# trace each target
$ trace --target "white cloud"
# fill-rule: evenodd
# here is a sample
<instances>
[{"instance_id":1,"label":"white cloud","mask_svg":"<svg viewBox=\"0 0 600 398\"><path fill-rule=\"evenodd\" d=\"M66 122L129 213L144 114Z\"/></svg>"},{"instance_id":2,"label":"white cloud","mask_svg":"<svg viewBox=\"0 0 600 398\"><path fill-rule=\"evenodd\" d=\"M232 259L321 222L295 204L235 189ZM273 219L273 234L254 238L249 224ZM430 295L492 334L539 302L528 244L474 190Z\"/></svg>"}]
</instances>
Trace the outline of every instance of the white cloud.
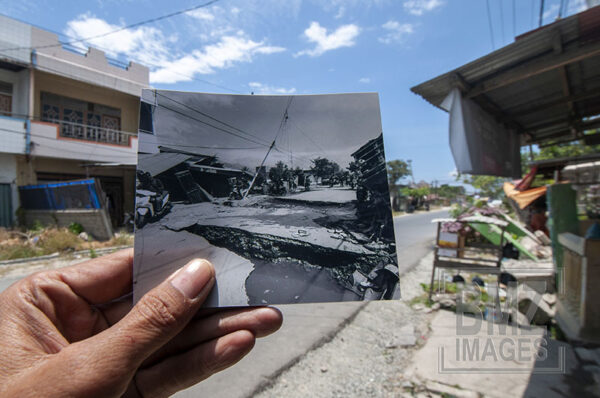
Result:
<instances>
[{"instance_id":1,"label":"white cloud","mask_svg":"<svg viewBox=\"0 0 600 398\"><path fill-rule=\"evenodd\" d=\"M567 16L568 15L570 15L575 14L584 11L588 9L588 4L587 6L586 0L573 0L568 2Z\"/></svg>"},{"instance_id":2,"label":"white cloud","mask_svg":"<svg viewBox=\"0 0 600 398\"><path fill-rule=\"evenodd\" d=\"M338 10L338 11L334 17L336 19L338 19L343 18L346 12L346 10L345 6L340 6Z\"/></svg>"},{"instance_id":3,"label":"white cloud","mask_svg":"<svg viewBox=\"0 0 600 398\"><path fill-rule=\"evenodd\" d=\"M215 17L210 11L200 8L202 9L198 9L188 12L187 15L200 20L208 21L212 21L216 18Z\"/></svg>"},{"instance_id":4,"label":"white cloud","mask_svg":"<svg viewBox=\"0 0 600 398\"><path fill-rule=\"evenodd\" d=\"M414 25L407 23L400 24L398 21L391 20L382 25L382 27L386 32L383 36L378 39L381 42L386 44L395 43L400 43L404 41L406 37L414 32Z\"/></svg>"},{"instance_id":5,"label":"white cloud","mask_svg":"<svg viewBox=\"0 0 600 398\"><path fill-rule=\"evenodd\" d=\"M367 77L363 77L359 79L359 83L370 83L371 81L371 79Z\"/></svg>"},{"instance_id":6,"label":"white cloud","mask_svg":"<svg viewBox=\"0 0 600 398\"><path fill-rule=\"evenodd\" d=\"M150 67L150 83L173 83L192 80L195 74L210 74L219 69L229 68L237 63L252 61L254 55L258 54L265 55L285 51L286 48L268 45L263 41L254 41L240 30L232 34L231 29L223 29L205 38L214 42L203 47L184 52L174 49L177 39L176 34L166 37L160 30L153 27L142 27L121 31L107 36L92 40L87 44L100 47L111 57L123 56ZM90 14L84 14L68 22L65 33L70 36L81 38L99 35L119 28L119 25L113 25ZM209 17L203 16L204 21Z\"/></svg>"},{"instance_id":7,"label":"white cloud","mask_svg":"<svg viewBox=\"0 0 600 398\"><path fill-rule=\"evenodd\" d=\"M263 42L256 42L248 38L244 35L236 36L225 36L221 38L219 42L206 46L200 50L194 50L189 54L164 63L161 67L151 72L150 77L151 82L158 83L174 83L180 81L190 80L195 73L202 74L209 74L213 73L218 69L230 68L233 64L240 62L251 62L253 54L271 54L276 52L285 51L280 47L275 47L265 46ZM185 77L190 75L190 79Z\"/></svg>"},{"instance_id":8,"label":"white cloud","mask_svg":"<svg viewBox=\"0 0 600 398\"><path fill-rule=\"evenodd\" d=\"M283 94L281 95L293 94L296 92L296 88L289 88L277 87L263 84L259 82L251 82L247 84L252 90L258 94Z\"/></svg>"},{"instance_id":9,"label":"white cloud","mask_svg":"<svg viewBox=\"0 0 600 398\"><path fill-rule=\"evenodd\" d=\"M413 15L420 16L427 12L429 12L437 8L442 6L445 2L442 0L406 0L403 4L404 9L409 13Z\"/></svg>"},{"instance_id":10,"label":"white cloud","mask_svg":"<svg viewBox=\"0 0 600 398\"><path fill-rule=\"evenodd\" d=\"M559 5L560 4L554 4L546 10L543 14L543 20L548 20L546 19L551 18L553 20L558 17Z\"/></svg>"},{"instance_id":11,"label":"white cloud","mask_svg":"<svg viewBox=\"0 0 600 398\"><path fill-rule=\"evenodd\" d=\"M110 57L115 57L121 54L126 54L131 58L142 63L155 63L164 61L168 56L168 42L173 38L166 38L161 31L153 27L143 26L142 27L120 31L110 35L91 40L88 45L101 47ZM120 28L122 26L110 24L90 14L83 14L68 22L65 30L65 34L71 37L81 38L97 36ZM77 44L80 47L85 44Z\"/></svg>"},{"instance_id":12,"label":"white cloud","mask_svg":"<svg viewBox=\"0 0 600 398\"><path fill-rule=\"evenodd\" d=\"M449 172L448 175L450 177L455 178L459 176L459 174L456 168L455 169Z\"/></svg>"},{"instance_id":13,"label":"white cloud","mask_svg":"<svg viewBox=\"0 0 600 398\"><path fill-rule=\"evenodd\" d=\"M294 56L306 55L313 56L311 57L319 56L328 51L343 47L350 47L355 45L355 38L360 34L360 29L357 25L351 24L341 26L334 31L328 34L326 28L320 26L319 22L311 22L310 26L303 32L308 41L316 44L315 48L304 50L299 52Z\"/></svg>"}]
</instances>

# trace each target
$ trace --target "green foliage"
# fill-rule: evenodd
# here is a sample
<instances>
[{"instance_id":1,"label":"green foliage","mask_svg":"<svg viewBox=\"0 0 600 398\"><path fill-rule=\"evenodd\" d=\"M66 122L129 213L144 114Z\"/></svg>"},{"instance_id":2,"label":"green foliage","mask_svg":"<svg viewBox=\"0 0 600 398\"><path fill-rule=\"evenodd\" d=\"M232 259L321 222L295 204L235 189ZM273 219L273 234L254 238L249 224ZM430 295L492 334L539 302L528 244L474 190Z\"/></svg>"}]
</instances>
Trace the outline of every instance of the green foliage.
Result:
<instances>
[{"instance_id":1,"label":"green foliage","mask_svg":"<svg viewBox=\"0 0 600 398\"><path fill-rule=\"evenodd\" d=\"M462 186L453 186L446 184L444 184L439 187L435 189L435 193L437 193L440 197L452 199L465 194L465 188Z\"/></svg>"},{"instance_id":2,"label":"green foliage","mask_svg":"<svg viewBox=\"0 0 600 398\"><path fill-rule=\"evenodd\" d=\"M94 248L90 248L89 253L90 258L97 258L98 256L98 255Z\"/></svg>"},{"instance_id":3,"label":"green foliage","mask_svg":"<svg viewBox=\"0 0 600 398\"><path fill-rule=\"evenodd\" d=\"M462 182L470 185L474 187L478 192L482 196L493 198L498 198L503 191L503 183L508 179L501 177L492 176L474 175L462 175Z\"/></svg>"},{"instance_id":4,"label":"green foliage","mask_svg":"<svg viewBox=\"0 0 600 398\"><path fill-rule=\"evenodd\" d=\"M34 220L34 221L30 230L35 233L37 233L41 232L44 228L44 227L39 220Z\"/></svg>"},{"instance_id":5,"label":"green foliage","mask_svg":"<svg viewBox=\"0 0 600 398\"><path fill-rule=\"evenodd\" d=\"M84 231L84 229L82 225L78 223L74 222L73 222L69 224L68 229L70 232L76 235L80 235L79 234Z\"/></svg>"},{"instance_id":6,"label":"green foliage","mask_svg":"<svg viewBox=\"0 0 600 398\"><path fill-rule=\"evenodd\" d=\"M330 179L337 173L341 170L340 166L336 163L325 158L319 157L310 161L314 164L310 168L314 172L316 177L320 177L324 179Z\"/></svg>"},{"instance_id":7,"label":"green foliage","mask_svg":"<svg viewBox=\"0 0 600 398\"><path fill-rule=\"evenodd\" d=\"M422 197L430 194L431 192L430 188L428 187L409 188L407 187L408 188L403 188L401 191L403 196Z\"/></svg>"},{"instance_id":8,"label":"green foliage","mask_svg":"<svg viewBox=\"0 0 600 398\"><path fill-rule=\"evenodd\" d=\"M401 160L393 160L387 162L387 168L388 182L391 187L395 186L398 181L399 180L410 175L411 175L411 168L408 162Z\"/></svg>"}]
</instances>

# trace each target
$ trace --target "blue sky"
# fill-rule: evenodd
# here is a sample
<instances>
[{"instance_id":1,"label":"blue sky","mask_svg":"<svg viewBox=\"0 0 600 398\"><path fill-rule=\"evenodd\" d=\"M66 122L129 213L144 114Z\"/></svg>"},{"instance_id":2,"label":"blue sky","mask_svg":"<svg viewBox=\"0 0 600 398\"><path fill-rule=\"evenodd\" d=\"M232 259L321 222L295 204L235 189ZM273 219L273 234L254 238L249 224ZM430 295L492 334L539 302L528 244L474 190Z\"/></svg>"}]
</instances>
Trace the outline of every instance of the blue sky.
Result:
<instances>
[{"instance_id":1,"label":"blue sky","mask_svg":"<svg viewBox=\"0 0 600 398\"><path fill-rule=\"evenodd\" d=\"M448 146L447 115L410 92L411 87L477 58L511 42L514 36L538 27L540 0L489 0L491 27L489 23L486 0L313 0L221 0L206 8L104 37L85 44L101 48L111 57L122 61L133 60L150 66L152 86L163 89L223 93L290 94L309 94L355 92L379 92L387 159L412 159L415 179L453 183L454 163ZM116 0L76 1L22 0L0 2L4 14L63 34L62 40L94 36L116 28L197 5L203 1L179 0L161 2L146 0ZM551 23L557 16L561 0L546 0L543 24ZM569 0L565 5L567 16L586 8L584 0Z\"/></svg>"}]
</instances>

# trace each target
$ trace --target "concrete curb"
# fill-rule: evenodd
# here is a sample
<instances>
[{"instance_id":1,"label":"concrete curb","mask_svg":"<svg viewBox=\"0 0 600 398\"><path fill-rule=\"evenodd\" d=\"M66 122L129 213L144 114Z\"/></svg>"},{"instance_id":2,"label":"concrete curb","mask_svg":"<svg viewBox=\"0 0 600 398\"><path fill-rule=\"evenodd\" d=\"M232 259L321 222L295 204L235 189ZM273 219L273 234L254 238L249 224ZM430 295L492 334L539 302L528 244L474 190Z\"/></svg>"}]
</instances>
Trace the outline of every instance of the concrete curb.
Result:
<instances>
[{"instance_id":1,"label":"concrete curb","mask_svg":"<svg viewBox=\"0 0 600 398\"><path fill-rule=\"evenodd\" d=\"M0 261L0 266L4 266L9 265L29 262L30 263L40 262L41 261L58 258L62 256L83 255L89 254L91 249L86 249L65 254L63 253L56 253L48 255L10 260ZM133 245L125 245L123 246L118 246L95 249L93 250L99 255L108 253L114 251L133 247Z\"/></svg>"},{"instance_id":2,"label":"concrete curb","mask_svg":"<svg viewBox=\"0 0 600 398\"><path fill-rule=\"evenodd\" d=\"M257 385L251 393L247 395L248 398L252 397L261 392L268 389L273 386L280 375L295 365L300 361L309 353L319 348L325 344L333 340L337 334L353 321L357 317L359 313L365 309L369 302L365 302L360 306L348 317L343 320L336 328L320 338L311 345L309 349L302 354L290 360L278 369Z\"/></svg>"}]
</instances>

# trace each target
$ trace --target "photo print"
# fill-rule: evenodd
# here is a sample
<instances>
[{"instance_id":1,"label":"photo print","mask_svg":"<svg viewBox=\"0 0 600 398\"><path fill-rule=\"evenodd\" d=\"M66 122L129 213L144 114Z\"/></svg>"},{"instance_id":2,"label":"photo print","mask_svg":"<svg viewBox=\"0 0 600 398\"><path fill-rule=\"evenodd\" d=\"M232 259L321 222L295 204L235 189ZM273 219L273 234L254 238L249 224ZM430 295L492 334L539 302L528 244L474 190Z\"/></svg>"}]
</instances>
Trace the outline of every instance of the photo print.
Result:
<instances>
[{"instance_id":1,"label":"photo print","mask_svg":"<svg viewBox=\"0 0 600 398\"><path fill-rule=\"evenodd\" d=\"M205 306L210 307L393 299L400 298L398 269L389 191L387 181L378 94L374 93L286 96L224 95L144 89L141 106L138 165L136 179L136 221L134 275L134 300L138 299L188 261L196 257L208 259L216 268L216 284Z\"/></svg>"}]
</instances>

